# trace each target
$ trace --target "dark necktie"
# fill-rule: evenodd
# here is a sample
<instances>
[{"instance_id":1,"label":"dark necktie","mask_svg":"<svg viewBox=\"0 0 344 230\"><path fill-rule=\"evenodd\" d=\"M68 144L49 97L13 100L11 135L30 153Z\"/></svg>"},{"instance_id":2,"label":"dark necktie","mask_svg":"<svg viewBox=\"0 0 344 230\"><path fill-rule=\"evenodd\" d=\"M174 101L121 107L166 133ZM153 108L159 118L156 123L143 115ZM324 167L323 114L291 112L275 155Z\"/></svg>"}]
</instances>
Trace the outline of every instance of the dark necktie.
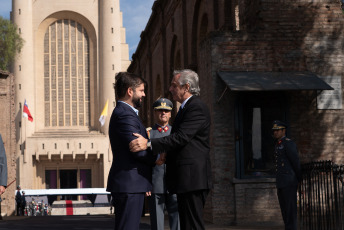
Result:
<instances>
[{"instance_id":1,"label":"dark necktie","mask_svg":"<svg viewBox=\"0 0 344 230\"><path fill-rule=\"evenodd\" d=\"M180 116L181 113L183 109L184 108L180 107L176 116L175 121L179 115Z\"/></svg>"}]
</instances>

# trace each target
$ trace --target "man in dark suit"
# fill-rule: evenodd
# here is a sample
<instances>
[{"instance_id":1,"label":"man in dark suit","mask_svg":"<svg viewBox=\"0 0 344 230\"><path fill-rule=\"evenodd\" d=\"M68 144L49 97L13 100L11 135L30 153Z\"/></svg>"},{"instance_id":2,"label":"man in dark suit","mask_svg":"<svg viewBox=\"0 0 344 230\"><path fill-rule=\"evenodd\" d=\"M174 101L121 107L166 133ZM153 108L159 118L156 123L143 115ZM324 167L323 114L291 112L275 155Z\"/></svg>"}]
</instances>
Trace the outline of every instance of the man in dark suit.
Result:
<instances>
[{"instance_id":1,"label":"man in dark suit","mask_svg":"<svg viewBox=\"0 0 344 230\"><path fill-rule=\"evenodd\" d=\"M286 129L287 125L283 122L277 120L273 122L273 134L276 141L275 148L276 172L276 181L277 193L281 211L283 219L285 226L285 230L297 230L297 190L298 184L301 180L301 170L297 148L295 142L290 139L286 137Z\"/></svg>"},{"instance_id":2,"label":"man in dark suit","mask_svg":"<svg viewBox=\"0 0 344 230\"><path fill-rule=\"evenodd\" d=\"M178 206L181 229L205 229L203 218L203 210L207 196L212 185L211 181L210 150L209 138L210 132L210 113L205 103L202 102L198 96L200 91L198 74L191 70L182 70L180 71L175 71L169 90L173 96L173 100L181 103L180 109L174 121L170 135L162 138L152 139L150 144L143 136L135 134L138 138L130 143L130 148L132 152L141 151L151 146L153 151L157 153L166 152L167 156L166 162L167 168L167 187L170 192L177 194Z\"/></svg>"},{"instance_id":3,"label":"man in dark suit","mask_svg":"<svg viewBox=\"0 0 344 230\"><path fill-rule=\"evenodd\" d=\"M153 155L151 151L146 150L135 152L130 152L129 147L129 142L136 138L132 133L139 133L147 139L146 129L143 125L139 117L137 108L141 107L142 99L145 95L144 90L145 85L143 79L136 75L124 72L116 74L115 90L118 101L110 119L109 130L109 135L113 156L113 162L108 176L107 191L111 192L115 209L115 230L132 230L139 229L140 219L142 213L145 193L152 190L151 179L152 172L151 170L157 157Z\"/></svg>"}]
</instances>

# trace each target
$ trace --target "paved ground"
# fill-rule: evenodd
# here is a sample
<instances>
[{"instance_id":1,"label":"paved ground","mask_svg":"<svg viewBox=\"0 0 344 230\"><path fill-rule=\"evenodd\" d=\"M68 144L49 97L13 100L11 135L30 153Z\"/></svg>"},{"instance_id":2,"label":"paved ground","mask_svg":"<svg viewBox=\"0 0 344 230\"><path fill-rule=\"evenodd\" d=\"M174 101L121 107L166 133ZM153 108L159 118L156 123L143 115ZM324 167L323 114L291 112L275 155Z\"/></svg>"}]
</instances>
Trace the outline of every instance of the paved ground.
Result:
<instances>
[{"instance_id":1,"label":"paved ground","mask_svg":"<svg viewBox=\"0 0 344 230\"><path fill-rule=\"evenodd\" d=\"M114 215L101 215L97 216L91 215L93 216L54 216L38 217L4 217L0 222L0 230L42 230L40 229L48 230L87 230L112 230L114 227ZM279 230L283 230L283 227L266 227L242 226L218 226L213 224L207 223L206 225L206 229L215 230ZM140 230L150 230L149 217L144 217L141 219ZM169 229L166 222L165 230Z\"/></svg>"}]
</instances>

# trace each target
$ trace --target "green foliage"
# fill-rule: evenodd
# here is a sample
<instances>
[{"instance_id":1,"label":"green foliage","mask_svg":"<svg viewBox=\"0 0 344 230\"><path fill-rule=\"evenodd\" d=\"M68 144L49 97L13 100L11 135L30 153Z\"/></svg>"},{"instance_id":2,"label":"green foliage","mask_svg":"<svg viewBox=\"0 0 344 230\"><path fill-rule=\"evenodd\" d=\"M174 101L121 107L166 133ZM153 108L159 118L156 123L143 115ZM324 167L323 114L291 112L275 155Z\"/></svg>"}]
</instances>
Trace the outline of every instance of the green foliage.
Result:
<instances>
[{"instance_id":1,"label":"green foliage","mask_svg":"<svg viewBox=\"0 0 344 230\"><path fill-rule=\"evenodd\" d=\"M0 69L9 71L9 67L12 62L13 62L16 55L16 53L20 53L21 48L23 47L24 41L18 33L17 26L14 24L9 20L5 19L0 16Z\"/></svg>"}]
</instances>

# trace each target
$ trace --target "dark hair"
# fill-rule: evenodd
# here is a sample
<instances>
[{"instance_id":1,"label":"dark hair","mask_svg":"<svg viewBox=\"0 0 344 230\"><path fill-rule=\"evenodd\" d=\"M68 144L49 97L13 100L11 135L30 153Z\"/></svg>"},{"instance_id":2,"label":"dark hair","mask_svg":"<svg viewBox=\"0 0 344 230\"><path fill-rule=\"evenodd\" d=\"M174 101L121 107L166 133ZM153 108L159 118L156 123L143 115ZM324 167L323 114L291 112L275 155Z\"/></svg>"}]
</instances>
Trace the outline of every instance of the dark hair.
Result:
<instances>
[{"instance_id":1,"label":"dark hair","mask_svg":"<svg viewBox=\"0 0 344 230\"><path fill-rule=\"evenodd\" d=\"M116 82L114 83L114 87L117 99L121 99L121 98L125 97L126 92L128 88L132 88L134 90L138 87L143 83L146 87L146 83L144 79L137 75L132 73L124 72L121 72L117 73L115 78Z\"/></svg>"}]
</instances>

